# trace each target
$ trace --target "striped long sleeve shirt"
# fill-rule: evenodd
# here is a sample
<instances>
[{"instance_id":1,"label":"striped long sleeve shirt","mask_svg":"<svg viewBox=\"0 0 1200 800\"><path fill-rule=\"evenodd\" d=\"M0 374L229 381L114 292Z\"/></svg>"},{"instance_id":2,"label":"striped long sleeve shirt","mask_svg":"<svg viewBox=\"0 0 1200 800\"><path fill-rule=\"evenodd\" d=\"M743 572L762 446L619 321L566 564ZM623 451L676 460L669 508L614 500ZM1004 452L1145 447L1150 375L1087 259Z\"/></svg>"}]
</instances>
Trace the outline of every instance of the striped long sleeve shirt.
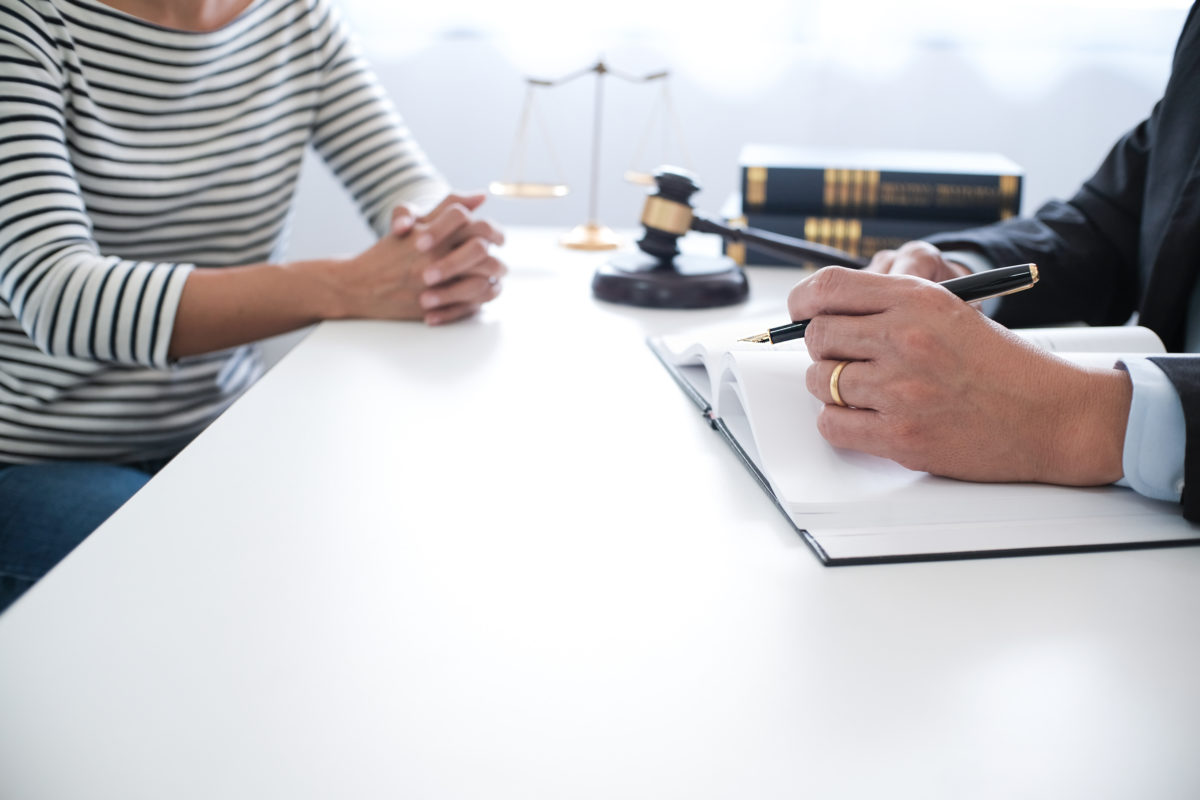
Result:
<instances>
[{"instance_id":1,"label":"striped long sleeve shirt","mask_svg":"<svg viewBox=\"0 0 1200 800\"><path fill-rule=\"evenodd\" d=\"M217 416L262 370L255 346L169 362L167 351L179 298L190 270L269 261L280 250L305 147L313 144L381 235L397 203L436 200L446 189L374 79L327 0L255 0L236 20L213 32L174 31L137 19L94 0L5 0L0 5L0 462L19 463L64 459L130 462L172 455Z\"/></svg>"}]
</instances>

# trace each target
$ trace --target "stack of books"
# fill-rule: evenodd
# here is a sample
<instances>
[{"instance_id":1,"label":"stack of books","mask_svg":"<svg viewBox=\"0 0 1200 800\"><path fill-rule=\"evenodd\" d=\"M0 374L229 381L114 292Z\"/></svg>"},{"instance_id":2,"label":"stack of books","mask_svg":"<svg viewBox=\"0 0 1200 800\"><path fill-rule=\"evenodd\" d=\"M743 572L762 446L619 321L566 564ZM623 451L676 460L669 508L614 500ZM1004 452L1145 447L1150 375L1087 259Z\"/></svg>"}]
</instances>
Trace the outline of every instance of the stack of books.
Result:
<instances>
[{"instance_id":1,"label":"stack of books","mask_svg":"<svg viewBox=\"0 0 1200 800\"><path fill-rule=\"evenodd\" d=\"M733 196L721 211L730 224L806 239L865 257L938 232L976 227L1019 215L1024 170L1006 156L988 153L904 150L870 150L749 144L743 147L739 160L741 174L740 195ZM789 263L778 257L750 250L749 264L776 265ZM744 244L734 243L725 245L725 252L741 265L748 262Z\"/></svg>"}]
</instances>

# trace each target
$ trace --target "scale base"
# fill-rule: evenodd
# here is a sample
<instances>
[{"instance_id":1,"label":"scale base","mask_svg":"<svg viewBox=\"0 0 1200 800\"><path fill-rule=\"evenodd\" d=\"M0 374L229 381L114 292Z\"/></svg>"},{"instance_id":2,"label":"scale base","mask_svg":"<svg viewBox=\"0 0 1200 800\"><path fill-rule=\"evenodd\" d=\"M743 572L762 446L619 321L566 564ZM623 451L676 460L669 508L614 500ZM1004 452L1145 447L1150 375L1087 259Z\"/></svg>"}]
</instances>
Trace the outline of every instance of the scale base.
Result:
<instances>
[{"instance_id":1,"label":"scale base","mask_svg":"<svg viewBox=\"0 0 1200 800\"><path fill-rule=\"evenodd\" d=\"M749 287L744 271L731 258L696 255L676 255L672 261L662 261L642 252L617 254L597 270L592 281L593 294L599 299L609 302L643 307L689 309L721 306L739 303L747 297Z\"/></svg>"},{"instance_id":2,"label":"scale base","mask_svg":"<svg viewBox=\"0 0 1200 800\"><path fill-rule=\"evenodd\" d=\"M615 249L621 244L621 239L607 226L594 222L589 222L575 227L559 241L562 246L573 249L588 250L604 250Z\"/></svg>"}]
</instances>

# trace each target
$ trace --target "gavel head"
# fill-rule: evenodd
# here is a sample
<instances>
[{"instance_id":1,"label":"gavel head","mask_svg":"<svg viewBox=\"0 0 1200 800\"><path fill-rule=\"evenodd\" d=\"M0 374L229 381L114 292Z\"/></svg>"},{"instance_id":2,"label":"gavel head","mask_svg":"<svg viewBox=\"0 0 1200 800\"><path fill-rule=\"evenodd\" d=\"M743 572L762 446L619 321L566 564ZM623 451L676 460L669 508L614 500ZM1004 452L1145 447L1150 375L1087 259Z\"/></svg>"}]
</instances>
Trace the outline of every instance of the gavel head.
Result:
<instances>
[{"instance_id":1,"label":"gavel head","mask_svg":"<svg viewBox=\"0 0 1200 800\"><path fill-rule=\"evenodd\" d=\"M700 187L694 174L681 168L664 166L654 172L655 191L648 196L641 218L645 233L637 243L642 251L664 262L669 262L679 254L678 239L690 229L694 213L689 199Z\"/></svg>"}]
</instances>

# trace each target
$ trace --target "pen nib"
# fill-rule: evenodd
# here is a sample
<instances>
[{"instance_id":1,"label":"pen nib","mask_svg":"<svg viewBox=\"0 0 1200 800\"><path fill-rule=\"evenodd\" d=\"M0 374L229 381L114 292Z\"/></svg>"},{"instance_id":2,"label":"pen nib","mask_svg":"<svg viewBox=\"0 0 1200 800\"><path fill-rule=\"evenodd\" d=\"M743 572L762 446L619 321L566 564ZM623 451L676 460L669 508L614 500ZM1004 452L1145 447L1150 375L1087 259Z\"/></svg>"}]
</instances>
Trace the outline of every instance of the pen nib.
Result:
<instances>
[{"instance_id":1,"label":"pen nib","mask_svg":"<svg viewBox=\"0 0 1200 800\"><path fill-rule=\"evenodd\" d=\"M759 343L766 343L770 342L770 332L765 332L737 340L742 342Z\"/></svg>"}]
</instances>

